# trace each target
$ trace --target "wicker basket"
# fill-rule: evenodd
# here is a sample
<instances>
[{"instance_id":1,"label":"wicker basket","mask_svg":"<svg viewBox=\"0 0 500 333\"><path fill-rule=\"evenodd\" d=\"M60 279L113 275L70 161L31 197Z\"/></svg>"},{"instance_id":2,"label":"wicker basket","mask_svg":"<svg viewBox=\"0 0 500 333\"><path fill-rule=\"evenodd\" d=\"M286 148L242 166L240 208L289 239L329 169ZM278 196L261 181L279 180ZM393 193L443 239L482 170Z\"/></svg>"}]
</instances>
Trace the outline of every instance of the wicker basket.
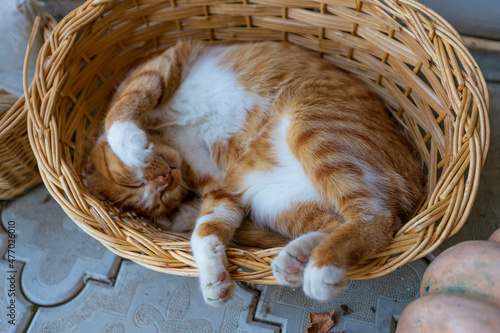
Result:
<instances>
[{"instance_id":1,"label":"wicker basket","mask_svg":"<svg viewBox=\"0 0 500 333\"><path fill-rule=\"evenodd\" d=\"M25 101L24 96L16 101L9 110L0 115L0 200L11 199L25 192L41 181L34 156L29 143L26 123L27 119L27 110L25 107ZM46 40L57 23L50 15L46 14L43 29L43 38Z\"/></svg>"},{"instance_id":2,"label":"wicker basket","mask_svg":"<svg viewBox=\"0 0 500 333\"><path fill-rule=\"evenodd\" d=\"M385 250L350 269L347 279L364 279L384 275L411 261L425 256L460 229L468 217L477 191L480 174L489 145L488 96L484 78L457 32L440 16L413 0L317 1L294 0L238 1L181 0L175 1L154 0L118 1L95 0L88 1L61 21L40 53L33 88L29 93L29 136L45 185L67 214L85 231L115 253L154 270L184 276L196 276L197 272L187 237L159 231L131 215L123 214L93 197L84 185L82 167L89 144L88 136L97 131L102 121L107 96L130 69L146 59L161 52L182 38L212 41L235 41L284 40L310 50L359 77L375 89L385 101L418 151L427 177L427 196L415 216L403 227ZM269 265L280 249L247 249L231 248L227 251L232 277L237 280L267 284L276 284Z\"/></svg>"}]
</instances>

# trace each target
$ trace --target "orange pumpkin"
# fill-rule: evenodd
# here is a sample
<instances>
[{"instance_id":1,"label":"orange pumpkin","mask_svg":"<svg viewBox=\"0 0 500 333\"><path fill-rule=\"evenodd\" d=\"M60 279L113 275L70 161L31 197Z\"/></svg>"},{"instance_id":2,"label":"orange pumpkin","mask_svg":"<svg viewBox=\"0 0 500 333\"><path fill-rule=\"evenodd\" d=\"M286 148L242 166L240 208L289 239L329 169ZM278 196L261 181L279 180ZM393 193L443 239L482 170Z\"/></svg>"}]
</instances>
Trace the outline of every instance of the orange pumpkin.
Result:
<instances>
[{"instance_id":1,"label":"orange pumpkin","mask_svg":"<svg viewBox=\"0 0 500 333\"><path fill-rule=\"evenodd\" d=\"M414 301L406 307L401 316L395 333L425 333L429 332L448 333L498 333L500 330L500 308L490 304L474 299L460 296L455 294L443 293L425 296Z\"/></svg>"},{"instance_id":2,"label":"orange pumpkin","mask_svg":"<svg viewBox=\"0 0 500 333\"><path fill-rule=\"evenodd\" d=\"M420 293L421 296L445 292L450 293L454 293L490 302L500 307L500 243L485 241L467 241L454 246L441 253L429 266L425 272L422 281Z\"/></svg>"},{"instance_id":3,"label":"orange pumpkin","mask_svg":"<svg viewBox=\"0 0 500 333\"><path fill-rule=\"evenodd\" d=\"M500 243L500 229L497 230L492 234L488 240L489 241L496 242Z\"/></svg>"}]
</instances>

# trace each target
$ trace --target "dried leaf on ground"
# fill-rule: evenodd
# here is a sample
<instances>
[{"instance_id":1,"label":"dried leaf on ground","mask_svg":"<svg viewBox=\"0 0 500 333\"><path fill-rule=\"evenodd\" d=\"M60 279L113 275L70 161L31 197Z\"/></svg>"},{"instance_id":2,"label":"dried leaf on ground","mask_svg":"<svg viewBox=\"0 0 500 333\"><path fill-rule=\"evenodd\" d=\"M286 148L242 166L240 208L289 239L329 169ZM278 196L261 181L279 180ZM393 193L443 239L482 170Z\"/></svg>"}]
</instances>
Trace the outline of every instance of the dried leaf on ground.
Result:
<instances>
[{"instance_id":1,"label":"dried leaf on ground","mask_svg":"<svg viewBox=\"0 0 500 333\"><path fill-rule=\"evenodd\" d=\"M335 324L333 317L335 310L332 310L331 314L325 313L319 313L317 314L313 313L309 313L311 323L306 329L306 333L327 333Z\"/></svg>"}]
</instances>

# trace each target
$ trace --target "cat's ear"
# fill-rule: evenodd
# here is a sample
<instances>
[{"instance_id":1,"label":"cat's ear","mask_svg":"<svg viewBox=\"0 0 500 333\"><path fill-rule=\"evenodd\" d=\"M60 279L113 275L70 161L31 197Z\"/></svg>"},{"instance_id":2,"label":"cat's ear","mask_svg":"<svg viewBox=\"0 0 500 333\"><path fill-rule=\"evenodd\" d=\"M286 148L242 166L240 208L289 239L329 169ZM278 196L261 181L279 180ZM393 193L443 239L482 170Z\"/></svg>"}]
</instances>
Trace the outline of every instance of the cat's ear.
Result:
<instances>
[{"instance_id":1,"label":"cat's ear","mask_svg":"<svg viewBox=\"0 0 500 333\"><path fill-rule=\"evenodd\" d=\"M85 173L87 176L92 174L94 173L96 169L95 170L95 165L91 162L90 161L85 164L84 169Z\"/></svg>"}]
</instances>

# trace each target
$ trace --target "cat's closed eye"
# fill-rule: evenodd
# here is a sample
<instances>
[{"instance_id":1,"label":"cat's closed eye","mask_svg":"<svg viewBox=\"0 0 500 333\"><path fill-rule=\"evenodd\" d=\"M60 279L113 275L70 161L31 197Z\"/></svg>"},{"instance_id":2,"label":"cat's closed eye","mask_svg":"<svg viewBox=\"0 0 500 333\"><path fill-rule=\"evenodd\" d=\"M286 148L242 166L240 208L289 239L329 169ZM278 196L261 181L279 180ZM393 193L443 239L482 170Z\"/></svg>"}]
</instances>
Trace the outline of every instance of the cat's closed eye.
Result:
<instances>
[{"instance_id":1,"label":"cat's closed eye","mask_svg":"<svg viewBox=\"0 0 500 333\"><path fill-rule=\"evenodd\" d=\"M145 182L135 183L121 183L117 182L117 185L122 186L128 188L138 188L142 187L146 184Z\"/></svg>"}]
</instances>

